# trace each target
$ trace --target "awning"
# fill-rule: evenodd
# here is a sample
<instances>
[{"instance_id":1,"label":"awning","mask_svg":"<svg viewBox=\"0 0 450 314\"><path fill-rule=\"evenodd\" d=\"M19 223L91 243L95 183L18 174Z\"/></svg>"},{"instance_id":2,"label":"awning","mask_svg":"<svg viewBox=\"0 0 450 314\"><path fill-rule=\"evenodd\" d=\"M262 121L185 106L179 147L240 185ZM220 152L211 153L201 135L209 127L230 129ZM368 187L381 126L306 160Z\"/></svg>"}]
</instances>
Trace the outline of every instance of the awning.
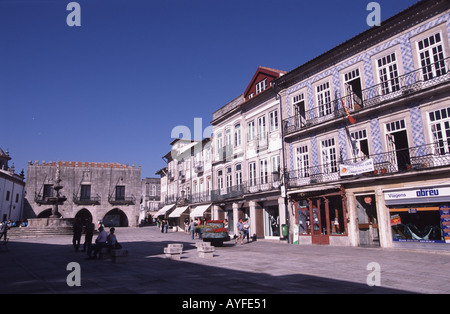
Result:
<instances>
[{"instance_id":1,"label":"awning","mask_svg":"<svg viewBox=\"0 0 450 314\"><path fill-rule=\"evenodd\" d=\"M185 206L181 207L177 207L169 216L169 218L177 218L181 216L181 214L182 214L187 210L189 206Z\"/></svg>"},{"instance_id":2,"label":"awning","mask_svg":"<svg viewBox=\"0 0 450 314\"><path fill-rule=\"evenodd\" d=\"M202 205L198 206L190 213L190 217L193 218L198 217L202 217L204 213L204 212L210 208L212 204L208 204L206 205Z\"/></svg>"},{"instance_id":3,"label":"awning","mask_svg":"<svg viewBox=\"0 0 450 314\"><path fill-rule=\"evenodd\" d=\"M155 218L159 216L162 216L166 214L166 212L170 210L176 206L175 204L170 204L172 205L167 205L165 206L157 212L154 215L153 213L153 217L155 217Z\"/></svg>"}]
</instances>

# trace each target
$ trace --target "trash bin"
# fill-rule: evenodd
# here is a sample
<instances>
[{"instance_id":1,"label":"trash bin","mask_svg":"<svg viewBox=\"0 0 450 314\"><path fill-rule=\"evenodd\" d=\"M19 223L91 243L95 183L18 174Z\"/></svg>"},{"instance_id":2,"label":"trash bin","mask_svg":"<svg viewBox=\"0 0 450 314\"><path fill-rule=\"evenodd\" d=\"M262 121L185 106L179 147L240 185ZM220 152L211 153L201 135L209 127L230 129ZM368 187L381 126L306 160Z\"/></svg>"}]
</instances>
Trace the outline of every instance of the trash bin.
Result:
<instances>
[{"instance_id":1,"label":"trash bin","mask_svg":"<svg viewBox=\"0 0 450 314\"><path fill-rule=\"evenodd\" d=\"M282 224L282 235L283 237L287 237L289 234L288 229L288 225L286 224Z\"/></svg>"}]
</instances>

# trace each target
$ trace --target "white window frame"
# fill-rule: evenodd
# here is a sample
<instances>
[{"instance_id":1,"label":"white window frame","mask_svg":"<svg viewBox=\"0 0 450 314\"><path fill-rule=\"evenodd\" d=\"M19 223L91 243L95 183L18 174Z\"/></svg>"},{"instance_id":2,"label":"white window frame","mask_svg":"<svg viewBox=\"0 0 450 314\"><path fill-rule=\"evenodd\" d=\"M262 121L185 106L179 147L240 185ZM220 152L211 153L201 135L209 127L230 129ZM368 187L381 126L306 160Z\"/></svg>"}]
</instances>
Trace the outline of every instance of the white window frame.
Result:
<instances>
[{"instance_id":1,"label":"white window frame","mask_svg":"<svg viewBox=\"0 0 450 314\"><path fill-rule=\"evenodd\" d=\"M267 78L264 79L256 84L256 94L258 94L265 90L267 87Z\"/></svg>"},{"instance_id":2,"label":"white window frame","mask_svg":"<svg viewBox=\"0 0 450 314\"><path fill-rule=\"evenodd\" d=\"M270 128L270 132L277 131L279 128L278 111L277 109L270 112L269 111Z\"/></svg>"},{"instance_id":3,"label":"white window frame","mask_svg":"<svg viewBox=\"0 0 450 314\"><path fill-rule=\"evenodd\" d=\"M440 31L416 42L417 53L419 62L422 69L423 80L426 81L446 74L448 70L445 66L445 62L444 61L446 57L445 54L444 42L443 37L441 31Z\"/></svg>"},{"instance_id":4,"label":"white window frame","mask_svg":"<svg viewBox=\"0 0 450 314\"><path fill-rule=\"evenodd\" d=\"M316 86L316 95L318 111L320 117L328 116L328 115L332 114L333 110L331 99L331 89L329 81L328 81Z\"/></svg>"}]
</instances>

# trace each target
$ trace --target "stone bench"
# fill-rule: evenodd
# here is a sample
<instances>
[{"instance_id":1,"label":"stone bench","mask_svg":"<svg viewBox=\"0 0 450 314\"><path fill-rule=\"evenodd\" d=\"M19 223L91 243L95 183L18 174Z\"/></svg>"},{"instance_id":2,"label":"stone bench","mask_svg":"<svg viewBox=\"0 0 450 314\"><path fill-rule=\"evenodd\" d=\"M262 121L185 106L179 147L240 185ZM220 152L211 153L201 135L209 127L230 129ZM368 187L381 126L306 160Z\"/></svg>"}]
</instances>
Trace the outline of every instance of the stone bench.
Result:
<instances>
[{"instance_id":1,"label":"stone bench","mask_svg":"<svg viewBox=\"0 0 450 314\"><path fill-rule=\"evenodd\" d=\"M205 258L211 258L214 256L215 248L213 245L212 247L210 243L197 243L196 245L197 247L198 257Z\"/></svg>"},{"instance_id":2,"label":"stone bench","mask_svg":"<svg viewBox=\"0 0 450 314\"><path fill-rule=\"evenodd\" d=\"M127 261L128 254L128 250L118 249L112 249L111 252L112 262L115 263L123 263Z\"/></svg>"},{"instance_id":3,"label":"stone bench","mask_svg":"<svg viewBox=\"0 0 450 314\"><path fill-rule=\"evenodd\" d=\"M183 248L183 244L168 244L168 245L165 249L164 247L164 251L166 258L180 260Z\"/></svg>"}]
</instances>

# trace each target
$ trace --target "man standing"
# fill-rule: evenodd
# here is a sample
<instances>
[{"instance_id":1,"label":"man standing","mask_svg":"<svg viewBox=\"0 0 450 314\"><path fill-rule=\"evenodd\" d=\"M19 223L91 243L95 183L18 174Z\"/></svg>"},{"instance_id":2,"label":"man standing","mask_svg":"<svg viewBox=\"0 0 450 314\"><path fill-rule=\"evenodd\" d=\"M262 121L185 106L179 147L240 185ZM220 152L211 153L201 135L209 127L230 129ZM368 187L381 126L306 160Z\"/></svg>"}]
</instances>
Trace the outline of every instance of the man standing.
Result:
<instances>
[{"instance_id":1,"label":"man standing","mask_svg":"<svg viewBox=\"0 0 450 314\"><path fill-rule=\"evenodd\" d=\"M88 254L88 259L95 259L97 258L97 254L101 251L101 249L107 246L107 233L102 226L99 229L99 234L94 244L88 247L87 256ZM92 251L94 251L94 255L92 257Z\"/></svg>"},{"instance_id":2,"label":"man standing","mask_svg":"<svg viewBox=\"0 0 450 314\"><path fill-rule=\"evenodd\" d=\"M73 245L76 253L79 249L83 226L79 218L77 218L73 226Z\"/></svg>"}]
</instances>

